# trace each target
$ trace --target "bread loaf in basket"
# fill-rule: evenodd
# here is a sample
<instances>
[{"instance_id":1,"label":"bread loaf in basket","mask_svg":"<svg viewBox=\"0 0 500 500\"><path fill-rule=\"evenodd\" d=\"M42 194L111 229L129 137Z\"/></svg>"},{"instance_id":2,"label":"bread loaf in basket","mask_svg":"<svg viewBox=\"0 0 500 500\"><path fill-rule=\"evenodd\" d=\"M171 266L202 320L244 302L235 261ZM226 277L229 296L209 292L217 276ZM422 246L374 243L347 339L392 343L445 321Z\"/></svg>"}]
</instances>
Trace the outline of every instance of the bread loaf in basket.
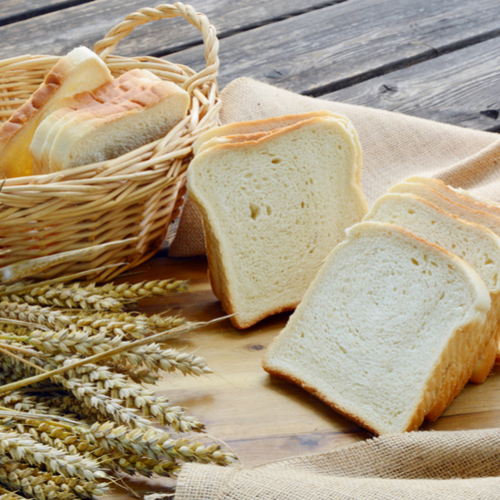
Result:
<instances>
[{"instance_id":1,"label":"bread loaf in basket","mask_svg":"<svg viewBox=\"0 0 500 500\"><path fill-rule=\"evenodd\" d=\"M90 273L85 277L100 281L108 279L145 261L160 249L165 240L170 222L177 216L183 200L186 169L192 156L192 144L201 133L217 125L220 105L216 80L218 68L218 42L214 29L203 14L198 13L190 6L178 3L140 10L128 16L93 47L115 77L135 68L147 69L163 80L174 82L189 93L191 103L187 116L162 138L114 159L44 175L10 178L3 181L0 192L0 267L4 281L27 276L32 276L46 279L64 274ZM173 17L183 17L201 32L205 46L206 66L201 72L157 58L146 56L130 58L110 54L117 44L137 26L148 22ZM55 56L27 55L0 61L0 120L5 121L27 100L60 58Z\"/></svg>"}]
</instances>

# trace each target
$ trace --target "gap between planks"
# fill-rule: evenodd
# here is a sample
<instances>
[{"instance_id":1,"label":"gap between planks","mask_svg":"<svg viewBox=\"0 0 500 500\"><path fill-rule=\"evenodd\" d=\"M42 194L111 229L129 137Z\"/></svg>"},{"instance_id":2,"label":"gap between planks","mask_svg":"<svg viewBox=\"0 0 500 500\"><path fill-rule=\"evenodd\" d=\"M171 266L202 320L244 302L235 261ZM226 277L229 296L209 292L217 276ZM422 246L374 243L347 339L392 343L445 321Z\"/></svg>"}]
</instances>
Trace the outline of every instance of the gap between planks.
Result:
<instances>
[{"instance_id":1,"label":"gap between planks","mask_svg":"<svg viewBox=\"0 0 500 500\"><path fill-rule=\"evenodd\" d=\"M94 1L95 0L68 0L55 3L50 2L45 5L27 10L22 11L7 15L3 17L0 16L0 27L47 14L60 10L69 8ZM4 10L5 6L3 6Z\"/></svg>"}]
</instances>

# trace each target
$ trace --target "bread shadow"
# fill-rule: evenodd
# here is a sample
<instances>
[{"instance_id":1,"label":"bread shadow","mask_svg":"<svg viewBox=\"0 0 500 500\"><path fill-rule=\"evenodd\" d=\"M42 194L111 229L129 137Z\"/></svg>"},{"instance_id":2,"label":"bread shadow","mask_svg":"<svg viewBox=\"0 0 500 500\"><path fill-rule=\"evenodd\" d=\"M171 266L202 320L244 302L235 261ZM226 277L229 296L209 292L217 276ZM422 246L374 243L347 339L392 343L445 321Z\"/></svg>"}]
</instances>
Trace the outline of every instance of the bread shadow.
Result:
<instances>
[{"instance_id":1,"label":"bread shadow","mask_svg":"<svg viewBox=\"0 0 500 500\"><path fill-rule=\"evenodd\" d=\"M267 389L277 393L291 402L290 409L294 405L298 405L302 408L306 408L317 417L314 422L318 422L318 419L322 420L326 420L331 423L333 432L352 433L357 433L366 434L367 438L372 437L372 434L353 422L344 417L307 391L292 383L282 379L269 376L262 385ZM311 432L315 430L311 428Z\"/></svg>"}]
</instances>

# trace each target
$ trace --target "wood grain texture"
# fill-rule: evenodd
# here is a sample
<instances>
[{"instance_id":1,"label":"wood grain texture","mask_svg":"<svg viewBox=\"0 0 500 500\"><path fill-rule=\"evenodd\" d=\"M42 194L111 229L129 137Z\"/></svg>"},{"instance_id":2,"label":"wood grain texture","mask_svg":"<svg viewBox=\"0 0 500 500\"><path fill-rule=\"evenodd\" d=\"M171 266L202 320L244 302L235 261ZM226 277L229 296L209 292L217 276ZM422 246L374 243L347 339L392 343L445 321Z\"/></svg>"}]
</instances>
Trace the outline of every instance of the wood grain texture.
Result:
<instances>
[{"instance_id":1,"label":"wood grain texture","mask_svg":"<svg viewBox=\"0 0 500 500\"><path fill-rule=\"evenodd\" d=\"M93 0L30 0L29 2L16 0L2 0L0 12L0 26L1 26L7 23L16 22L20 20L37 16L56 10L63 9L79 4L91 1Z\"/></svg>"},{"instance_id":2,"label":"wood grain texture","mask_svg":"<svg viewBox=\"0 0 500 500\"><path fill-rule=\"evenodd\" d=\"M174 346L205 357L214 374L201 379L168 374L160 383L156 393L169 397L173 403L184 406L206 423L210 434L226 442L238 455L246 466L250 466L292 456L325 451L369 438L369 433L339 415L308 393L293 384L270 377L261 367L261 359L269 344L285 325L290 314L281 314L270 318L245 331L236 330L227 321L187 335L173 342ZM204 320L212 319L223 314L220 304L212 293L207 279L205 259L181 259L154 258L139 268L138 273L128 277L128 281L140 281L148 279L174 277L184 279L191 278L190 292L169 297L149 299L141 303L140 310L152 314L170 309L186 315L189 319ZM432 424L424 424L423 429L474 429L500 426L500 373L495 373L482 385L469 384L462 393L450 406L442 417Z\"/></svg>"},{"instance_id":3,"label":"wood grain texture","mask_svg":"<svg viewBox=\"0 0 500 500\"><path fill-rule=\"evenodd\" d=\"M456 51L402 70L396 71L338 91L321 96L326 99L394 111L419 117L482 130L498 131L500 127L500 95L498 91L500 78L500 39L494 39L460 50Z\"/></svg>"},{"instance_id":4,"label":"wood grain texture","mask_svg":"<svg viewBox=\"0 0 500 500\"><path fill-rule=\"evenodd\" d=\"M495 0L446 0L439 2L424 0L401 0L397 2L368 0L349 0L349 1L233 36L221 41L220 57L221 63L219 81L221 88L237 77L246 76L290 90L309 95L321 95L387 72L414 64L481 39L500 35L500 3ZM202 63L202 53L199 48L192 48L174 55L171 60L199 68Z\"/></svg>"},{"instance_id":5,"label":"wood grain texture","mask_svg":"<svg viewBox=\"0 0 500 500\"><path fill-rule=\"evenodd\" d=\"M12 57L23 54L46 54L61 55L68 52L77 45L92 47L94 43L104 37L109 30L119 23L129 14L141 8L152 8L162 3L156 0L123 0L119 2L106 0L95 0L88 4L77 6L0 28L0 39L7 41L2 47L2 58ZM216 27L219 35L223 37L235 32L248 29L302 13L336 3L342 0L312 0L305 3L300 0L282 0L270 2L266 0L195 0L185 2L206 15ZM197 30L181 19L171 19L160 22L149 23L137 29L120 43L116 53L125 56L147 55L172 52L181 47L202 43ZM205 60L202 54L202 68Z\"/></svg>"}]
</instances>

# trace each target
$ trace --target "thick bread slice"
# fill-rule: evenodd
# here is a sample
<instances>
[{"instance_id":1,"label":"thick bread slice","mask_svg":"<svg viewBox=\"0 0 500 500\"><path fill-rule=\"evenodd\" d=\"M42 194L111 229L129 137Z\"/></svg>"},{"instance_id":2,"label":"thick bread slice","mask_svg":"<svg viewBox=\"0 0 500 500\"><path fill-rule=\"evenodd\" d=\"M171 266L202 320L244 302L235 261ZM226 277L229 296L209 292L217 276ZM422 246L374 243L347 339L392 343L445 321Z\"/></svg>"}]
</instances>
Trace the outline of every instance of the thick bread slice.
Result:
<instances>
[{"instance_id":1,"label":"thick bread slice","mask_svg":"<svg viewBox=\"0 0 500 500\"><path fill-rule=\"evenodd\" d=\"M42 155L50 147L48 167L45 162L42 167L52 172L114 158L162 137L173 127L186 116L190 100L188 93L173 83L147 77L148 72L141 70L134 70L122 75L116 80L92 93L85 93L75 97L68 109L68 113L60 117L52 126L46 141L42 147ZM137 73L144 73L144 78L138 78Z\"/></svg>"},{"instance_id":2,"label":"thick bread slice","mask_svg":"<svg viewBox=\"0 0 500 500\"><path fill-rule=\"evenodd\" d=\"M467 221L482 225L489 229L500 237L500 217L484 211L470 208L462 204L456 202L432 188L422 183L406 182L394 185L389 189L389 193L409 193L420 197L430 202L442 210L453 214Z\"/></svg>"},{"instance_id":3,"label":"thick bread slice","mask_svg":"<svg viewBox=\"0 0 500 500\"><path fill-rule=\"evenodd\" d=\"M271 374L294 382L318 397L337 411L378 435L415 430L420 426L439 394L455 394L457 387L461 389L470 377L481 346L485 344L488 333L483 326L490 306L490 296L485 284L471 267L457 256L423 240L395 225L376 222L362 222L347 230L348 239L332 251L285 328L271 345L263 360L264 369Z\"/></svg>"},{"instance_id":4,"label":"thick bread slice","mask_svg":"<svg viewBox=\"0 0 500 500\"><path fill-rule=\"evenodd\" d=\"M360 185L361 169L358 143L342 121L329 117L309 119L279 130L254 142L214 146L195 157L188 170L188 192L201 211L206 232L210 279L215 294L221 301L226 312L237 314L230 319L237 328L247 328L267 316L296 307L325 257L333 247L345 238L344 229L361 220L368 210Z\"/></svg>"},{"instance_id":5,"label":"thick bread slice","mask_svg":"<svg viewBox=\"0 0 500 500\"><path fill-rule=\"evenodd\" d=\"M29 148L34 134L39 123L52 112L66 105L67 100L76 94L93 89L113 80L111 74L104 62L93 52L84 47L79 47L60 59L48 74L42 84L22 107L18 109L0 129L0 176L12 177L32 175L32 160Z\"/></svg>"},{"instance_id":6,"label":"thick bread slice","mask_svg":"<svg viewBox=\"0 0 500 500\"><path fill-rule=\"evenodd\" d=\"M455 202L463 205L475 210L478 210L490 213L493 215L500 217L500 205L492 201L475 195L463 189L455 189L447 185L440 180L431 178L414 176L404 181L425 184Z\"/></svg>"},{"instance_id":7,"label":"thick bread slice","mask_svg":"<svg viewBox=\"0 0 500 500\"><path fill-rule=\"evenodd\" d=\"M32 154L35 173L45 173L50 171L50 153L57 135L67 126L72 126L73 120L78 114L87 113L79 117L77 121L94 119L100 117L127 111L127 105L129 101L134 102L146 89L152 85L152 80L161 81L157 76L146 70L135 69L128 72L116 79L90 92L84 92L75 96L67 102L67 107L58 110L51 114L40 123L34 135L30 148Z\"/></svg>"},{"instance_id":8,"label":"thick bread slice","mask_svg":"<svg viewBox=\"0 0 500 500\"><path fill-rule=\"evenodd\" d=\"M495 354L490 353L493 348L496 352L495 340L500 341L498 324L500 317L500 237L481 225L468 222L440 209L422 198L409 194L402 194L390 193L379 198L365 217L363 221L377 221L395 224L406 229L419 237L444 248L462 258L472 266L485 283L491 295L492 305L488 314L488 326L491 330L490 338L484 346L470 380L475 383L483 383L494 366Z\"/></svg>"},{"instance_id":9,"label":"thick bread slice","mask_svg":"<svg viewBox=\"0 0 500 500\"><path fill-rule=\"evenodd\" d=\"M394 193L408 193L420 196L443 210L453 214L467 221L482 225L500 237L500 218L488 212L472 209L464 205L455 202L425 184L410 182L403 182L390 188L389 192ZM497 348L496 359L495 363L500 365L500 343Z\"/></svg>"},{"instance_id":10,"label":"thick bread slice","mask_svg":"<svg viewBox=\"0 0 500 500\"><path fill-rule=\"evenodd\" d=\"M208 140L217 137L221 137L229 135L257 133L258 132L267 132L292 125L301 121L317 117L329 117L347 120L344 116L335 114L325 110L320 111L314 111L300 114L288 115L266 119L243 122L232 123L211 129L205 132L197 139L193 145L193 153L196 155L202 144Z\"/></svg>"}]
</instances>

